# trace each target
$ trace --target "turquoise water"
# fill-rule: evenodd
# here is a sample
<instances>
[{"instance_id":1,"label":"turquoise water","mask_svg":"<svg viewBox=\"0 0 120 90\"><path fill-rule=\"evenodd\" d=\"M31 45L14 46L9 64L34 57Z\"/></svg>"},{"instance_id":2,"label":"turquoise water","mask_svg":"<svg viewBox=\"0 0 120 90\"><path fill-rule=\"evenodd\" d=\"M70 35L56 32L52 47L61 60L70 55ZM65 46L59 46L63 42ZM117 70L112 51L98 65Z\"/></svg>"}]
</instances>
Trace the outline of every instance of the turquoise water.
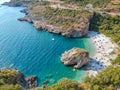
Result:
<instances>
[{"instance_id":1,"label":"turquoise water","mask_svg":"<svg viewBox=\"0 0 120 90\"><path fill-rule=\"evenodd\" d=\"M92 43L90 43L90 39L88 38L76 38L78 39L63 37L62 36L46 32L39 31L35 30L35 29L31 23L25 22L21 22L16 19L25 16L23 15L25 14L18 12L24 8L22 7L11 7L3 6L1 7L0 8L0 68L6 67L9 68L16 68L18 69L26 75L24 76L37 75L39 79L39 84L40 86L42 82L46 80L48 80L50 85L51 84L56 82L60 79L64 77L71 78L69 79L74 79L80 81L81 79L85 74L85 73L84 69L75 70L75 72L72 67L67 67L62 64L60 60L60 57L62 53L66 50L68 50L74 47L78 47L83 48L89 51L91 56L93 53ZM54 38L54 40L51 39Z\"/></svg>"}]
</instances>

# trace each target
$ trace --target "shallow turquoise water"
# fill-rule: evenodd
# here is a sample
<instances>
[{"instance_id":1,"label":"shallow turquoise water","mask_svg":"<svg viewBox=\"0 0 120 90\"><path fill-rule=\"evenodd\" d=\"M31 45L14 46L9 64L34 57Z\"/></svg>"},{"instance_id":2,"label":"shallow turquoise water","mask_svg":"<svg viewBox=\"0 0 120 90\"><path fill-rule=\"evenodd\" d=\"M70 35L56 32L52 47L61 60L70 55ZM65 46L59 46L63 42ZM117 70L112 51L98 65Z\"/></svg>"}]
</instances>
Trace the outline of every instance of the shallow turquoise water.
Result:
<instances>
[{"instance_id":1,"label":"shallow turquoise water","mask_svg":"<svg viewBox=\"0 0 120 90\"><path fill-rule=\"evenodd\" d=\"M88 38L76 38L78 39L64 37L50 33L46 32L43 32L35 30L35 29L31 23L17 21L19 20L16 19L24 16L24 14L19 12L24 7L9 7L4 6L0 7L0 68L6 67L9 68L16 68L18 69L25 74L25 76L33 75L37 75L39 79L39 84L40 86L43 81L48 80L50 85L51 84L56 82L60 79L64 77L71 78L69 79L74 79L80 81L81 79L85 74L84 69L75 70L75 72L72 67L67 67L62 64L60 60L60 57L62 53L66 50L68 50L74 47L78 47L83 48L89 51L91 56L92 54L93 56L93 48L92 44ZM51 39L54 38L54 40Z\"/></svg>"}]
</instances>

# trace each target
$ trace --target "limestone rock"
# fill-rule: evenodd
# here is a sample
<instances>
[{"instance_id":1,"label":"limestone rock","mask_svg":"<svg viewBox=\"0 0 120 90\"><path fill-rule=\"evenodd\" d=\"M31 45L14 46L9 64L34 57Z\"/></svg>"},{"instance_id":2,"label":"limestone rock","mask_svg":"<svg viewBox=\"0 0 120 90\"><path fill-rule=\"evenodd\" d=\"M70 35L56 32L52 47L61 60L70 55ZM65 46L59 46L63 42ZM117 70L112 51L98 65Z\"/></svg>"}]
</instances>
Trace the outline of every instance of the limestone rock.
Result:
<instances>
[{"instance_id":1,"label":"limestone rock","mask_svg":"<svg viewBox=\"0 0 120 90\"><path fill-rule=\"evenodd\" d=\"M89 58L89 54L88 51L78 48L73 48L69 50L64 52L61 57L61 61L66 65L75 65L74 68L79 68L88 63Z\"/></svg>"}]
</instances>

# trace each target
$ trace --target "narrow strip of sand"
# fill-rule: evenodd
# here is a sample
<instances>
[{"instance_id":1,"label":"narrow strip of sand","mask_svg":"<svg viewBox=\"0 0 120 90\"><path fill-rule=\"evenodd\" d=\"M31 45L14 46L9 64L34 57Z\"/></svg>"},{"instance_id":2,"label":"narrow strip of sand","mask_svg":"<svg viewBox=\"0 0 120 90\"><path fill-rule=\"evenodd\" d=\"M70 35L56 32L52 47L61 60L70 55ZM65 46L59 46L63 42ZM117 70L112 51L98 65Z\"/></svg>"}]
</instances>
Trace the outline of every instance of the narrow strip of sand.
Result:
<instances>
[{"instance_id":1,"label":"narrow strip of sand","mask_svg":"<svg viewBox=\"0 0 120 90\"><path fill-rule=\"evenodd\" d=\"M98 72L104 69L110 65L111 65L111 63L110 59L112 59L114 58L111 54L115 49L117 47L116 44L112 43L109 37L107 37L104 35L100 33L92 31L89 31L88 36L92 41L96 49L95 55L92 57L90 59L88 63L88 66L86 67L88 75L91 76L96 76Z\"/></svg>"}]
</instances>

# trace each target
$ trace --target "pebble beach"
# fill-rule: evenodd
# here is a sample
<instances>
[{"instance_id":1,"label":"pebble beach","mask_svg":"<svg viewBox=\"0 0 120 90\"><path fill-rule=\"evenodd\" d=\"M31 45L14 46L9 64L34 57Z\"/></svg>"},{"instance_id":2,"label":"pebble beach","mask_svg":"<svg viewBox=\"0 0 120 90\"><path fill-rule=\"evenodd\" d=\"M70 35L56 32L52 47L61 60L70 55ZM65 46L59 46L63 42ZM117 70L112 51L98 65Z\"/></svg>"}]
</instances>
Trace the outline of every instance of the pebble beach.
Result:
<instances>
[{"instance_id":1,"label":"pebble beach","mask_svg":"<svg viewBox=\"0 0 120 90\"><path fill-rule=\"evenodd\" d=\"M104 35L100 33L92 31L89 31L88 36L90 38L94 45L96 50L95 49L95 53L94 56L90 57L90 59L88 63L88 66L86 67L88 76L96 76L98 72L99 72L104 69L110 65L111 65L111 61L110 60L116 57L112 57L111 53L114 51L117 46L115 45L117 44L112 43L112 42L109 37L107 37Z\"/></svg>"}]
</instances>

